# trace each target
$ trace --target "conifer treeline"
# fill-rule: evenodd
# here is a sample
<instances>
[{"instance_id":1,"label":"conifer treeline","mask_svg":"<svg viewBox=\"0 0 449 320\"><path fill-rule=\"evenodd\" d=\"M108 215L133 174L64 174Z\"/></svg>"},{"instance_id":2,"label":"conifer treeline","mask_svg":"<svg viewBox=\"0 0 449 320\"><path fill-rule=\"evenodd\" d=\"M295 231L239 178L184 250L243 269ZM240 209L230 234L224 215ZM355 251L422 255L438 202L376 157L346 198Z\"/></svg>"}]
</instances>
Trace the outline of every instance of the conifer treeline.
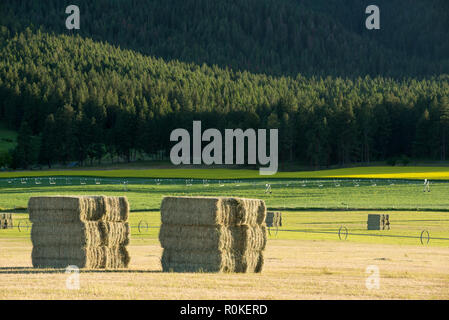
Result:
<instances>
[{"instance_id":1,"label":"conifer treeline","mask_svg":"<svg viewBox=\"0 0 449 320\"><path fill-rule=\"evenodd\" d=\"M120 49L77 36L51 35L43 32L27 30L15 35L7 27L0 27L0 120L19 130L19 145L13 153L14 167L26 167L36 163L49 164L101 159L106 153L132 160L136 151L152 154L162 150L168 152L172 144L169 140L171 130L181 127L191 129L193 120L202 120L204 128L279 128L280 161L294 160L315 166L382 160L401 155L418 158L446 160L449 141L449 77L445 75L419 80L408 78L401 81L383 77L346 79L331 77L278 77L178 62L147 57L133 51Z\"/></svg>"},{"instance_id":2,"label":"conifer treeline","mask_svg":"<svg viewBox=\"0 0 449 320\"><path fill-rule=\"evenodd\" d=\"M1 0L0 5L0 22L14 32L21 31L32 25L45 31L65 34L73 33L161 58L168 61L176 59L185 62L210 65L278 76L287 75L295 77L299 73L306 76L329 76L352 77L369 75L373 77L382 76L399 78L431 76L449 72L449 0L375 0L381 11L381 30L367 31L365 24L367 6L374 3L370 0L139 0L78 0L73 3L79 6L81 13L81 30L67 31L64 23L68 16L64 10L71 2L56 0L35 1L29 0Z\"/></svg>"}]
</instances>

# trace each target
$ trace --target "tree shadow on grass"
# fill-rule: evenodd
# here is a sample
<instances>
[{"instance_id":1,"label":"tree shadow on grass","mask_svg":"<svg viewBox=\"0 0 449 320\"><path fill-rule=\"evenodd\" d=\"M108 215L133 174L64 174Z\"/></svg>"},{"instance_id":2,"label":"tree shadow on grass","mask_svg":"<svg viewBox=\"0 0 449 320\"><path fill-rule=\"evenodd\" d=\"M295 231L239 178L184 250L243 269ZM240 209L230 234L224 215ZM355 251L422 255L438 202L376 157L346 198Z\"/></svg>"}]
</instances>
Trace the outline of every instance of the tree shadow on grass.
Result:
<instances>
[{"instance_id":1,"label":"tree shadow on grass","mask_svg":"<svg viewBox=\"0 0 449 320\"><path fill-rule=\"evenodd\" d=\"M0 267L0 274L66 274L66 268L45 269L41 268L23 267ZM80 269L80 274L97 273L162 273L162 270L128 269Z\"/></svg>"}]
</instances>

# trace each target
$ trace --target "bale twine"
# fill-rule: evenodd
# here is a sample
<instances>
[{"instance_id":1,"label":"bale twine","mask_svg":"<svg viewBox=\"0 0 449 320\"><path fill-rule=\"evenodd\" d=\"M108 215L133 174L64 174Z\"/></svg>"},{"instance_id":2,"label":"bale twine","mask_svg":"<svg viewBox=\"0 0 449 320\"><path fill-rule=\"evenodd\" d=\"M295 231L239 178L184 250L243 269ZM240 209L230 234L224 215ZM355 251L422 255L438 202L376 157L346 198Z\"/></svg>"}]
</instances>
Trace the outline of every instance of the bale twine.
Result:
<instances>
[{"instance_id":1,"label":"bale twine","mask_svg":"<svg viewBox=\"0 0 449 320\"><path fill-rule=\"evenodd\" d=\"M80 268L126 268L130 260L129 254L126 247L129 243L130 229L127 221L129 216L129 204L126 197L82 196L57 196L53 197L34 197L29 200L28 208L31 222L33 223L31 231L31 240L33 245L32 262L34 267L47 268L59 268L74 264Z\"/></svg>"},{"instance_id":2,"label":"bale twine","mask_svg":"<svg viewBox=\"0 0 449 320\"><path fill-rule=\"evenodd\" d=\"M162 223L159 234L159 238L163 251L161 261L163 272L261 272L264 260L262 253L266 246L267 238L267 229L265 224L266 212L265 202L261 200L219 197L214 198L200 197L166 197L162 200L161 209L161 219Z\"/></svg>"}]
</instances>

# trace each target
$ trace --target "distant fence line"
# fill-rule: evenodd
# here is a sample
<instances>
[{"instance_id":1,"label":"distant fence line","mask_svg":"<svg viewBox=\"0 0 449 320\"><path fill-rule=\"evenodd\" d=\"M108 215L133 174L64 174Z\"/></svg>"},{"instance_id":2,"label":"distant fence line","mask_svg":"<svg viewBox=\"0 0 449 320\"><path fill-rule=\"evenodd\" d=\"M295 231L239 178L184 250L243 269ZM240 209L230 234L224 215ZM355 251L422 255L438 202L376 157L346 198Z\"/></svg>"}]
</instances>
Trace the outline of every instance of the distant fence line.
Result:
<instances>
[{"instance_id":1,"label":"distant fence line","mask_svg":"<svg viewBox=\"0 0 449 320\"><path fill-rule=\"evenodd\" d=\"M407 179L361 179L343 178L335 179L331 178L307 179L289 178L277 179L273 178L267 179L195 179L173 178L111 178L89 177L72 176L62 177L34 177L12 178L0 178L0 187L50 186L89 185L122 185L125 187L128 185L162 185L195 186L202 185L206 186L213 185L218 186L246 184L259 185L264 185L269 184L273 187L280 186L289 186L318 188L339 187L352 187L369 186L374 187L378 186L411 185L423 185L423 180ZM436 184L449 183L449 181L443 180L432 180L431 183Z\"/></svg>"}]
</instances>

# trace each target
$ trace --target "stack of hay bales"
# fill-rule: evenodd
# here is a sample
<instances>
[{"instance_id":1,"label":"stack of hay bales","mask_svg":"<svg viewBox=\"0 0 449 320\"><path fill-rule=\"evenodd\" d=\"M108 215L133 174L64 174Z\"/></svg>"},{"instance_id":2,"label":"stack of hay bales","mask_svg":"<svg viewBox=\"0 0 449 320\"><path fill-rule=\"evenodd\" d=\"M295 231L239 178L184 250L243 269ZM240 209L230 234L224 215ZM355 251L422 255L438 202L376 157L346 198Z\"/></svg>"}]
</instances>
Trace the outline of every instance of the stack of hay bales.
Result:
<instances>
[{"instance_id":1,"label":"stack of hay bales","mask_svg":"<svg viewBox=\"0 0 449 320\"><path fill-rule=\"evenodd\" d=\"M368 214L368 219L367 224L368 230L381 230L390 229L389 215L387 214Z\"/></svg>"},{"instance_id":2,"label":"stack of hay bales","mask_svg":"<svg viewBox=\"0 0 449 320\"><path fill-rule=\"evenodd\" d=\"M390 230L390 225L389 216L388 214L384 214L383 216L382 225L382 230L386 230L386 229Z\"/></svg>"},{"instance_id":3,"label":"stack of hay bales","mask_svg":"<svg viewBox=\"0 0 449 320\"><path fill-rule=\"evenodd\" d=\"M159 235L161 245L164 250L161 260L163 271L168 272L261 272L264 261L263 254L267 240L267 229L265 224L266 208L264 201L260 200L218 197L214 198L198 197L164 197L161 206L161 217L162 223Z\"/></svg>"},{"instance_id":4,"label":"stack of hay bales","mask_svg":"<svg viewBox=\"0 0 449 320\"><path fill-rule=\"evenodd\" d=\"M282 216L281 212L267 212L266 221L266 226L269 227L282 227Z\"/></svg>"},{"instance_id":5,"label":"stack of hay bales","mask_svg":"<svg viewBox=\"0 0 449 320\"><path fill-rule=\"evenodd\" d=\"M55 197L36 197L30 198L28 206L30 219L32 223L31 238L33 246L32 255L32 262L34 267L47 268L60 268L75 265L81 268L126 268L130 260L129 254L126 247L129 242L130 229L128 224L129 204L126 197L82 196L57 196Z\"/></svg>"},{"instance_id":6,"label":"stack of hay bales","mask_svg":"<svg viewBox=\"0 0 449 320\"><path fill-rule=\"evenodd\" d=\"M13 228L13 223L12 214L10 213L2 213L4 214L0 214L0 229L6 229Z\"/></svg>"}]
</instances>

